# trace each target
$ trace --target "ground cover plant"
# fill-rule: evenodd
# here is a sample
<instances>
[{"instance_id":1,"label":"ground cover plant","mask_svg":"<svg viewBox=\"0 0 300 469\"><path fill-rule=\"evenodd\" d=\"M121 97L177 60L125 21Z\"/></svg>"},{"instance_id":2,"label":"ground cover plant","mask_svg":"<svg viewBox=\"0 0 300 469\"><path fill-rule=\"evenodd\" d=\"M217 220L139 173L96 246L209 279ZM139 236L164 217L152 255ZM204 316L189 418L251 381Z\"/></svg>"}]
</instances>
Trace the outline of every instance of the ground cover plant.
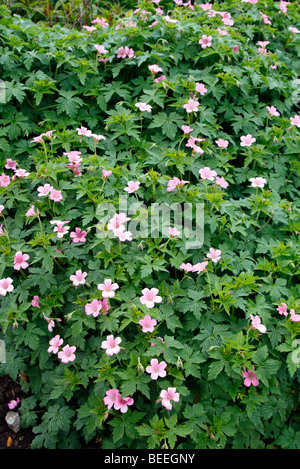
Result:
<instances>
[{"instance_id":1,"label":"ground cover plant","mask_svg":"<svg viewBox=\"0 0 300 469\"><path fill-rule=\"evenodd\" d=\"M0 6L0 100L0 250L1 335L6 353L0 365L0 373L18 381L27 397L7 404L21 414L21 427L34 429L32 448L78 448L95 438L101 449L165 448L300 449L299 409L300 323L299 276L299 209L300 61L300 9L296 2L248 0L207 3L145 1L113 18L98 17L78 29L55 24L51 26L12 13L6 4ZM192 226L183 226L179 208L195 226L195 215L200 213L199 236L191 240ZM150 223L158 209L173 208L160 227Z\"/></svg>"}]
</instances>

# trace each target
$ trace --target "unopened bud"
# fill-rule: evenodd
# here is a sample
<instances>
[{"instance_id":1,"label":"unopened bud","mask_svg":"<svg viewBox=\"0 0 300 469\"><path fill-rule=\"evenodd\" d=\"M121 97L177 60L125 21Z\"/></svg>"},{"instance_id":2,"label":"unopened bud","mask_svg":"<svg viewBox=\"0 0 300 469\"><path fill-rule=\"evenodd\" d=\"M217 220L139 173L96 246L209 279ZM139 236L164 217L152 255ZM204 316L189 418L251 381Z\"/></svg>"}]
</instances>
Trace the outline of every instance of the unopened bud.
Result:
<instances>
[{"instance_id":1,"label":"unopened bud","mask_svg":"<svg viewBox=\"0 0 300 469\"><path fill-rule=\"evenodd\" d=\"M180 357L178 356L176 365L178 370L179 369L181 369L179 368L183 369L183 363Z\"/></svg>"},{"instance_id":2,"label":"unopened bud","mask_svg":"<svg viewBox=\"0 0 300 469\"><path fill-rule=\"evenodd\" d=\"M138 357L138 361L137 368L138 374L143 374L144 372L144 368L140 361L140 357Z\"/></svg>"}]
</instances>

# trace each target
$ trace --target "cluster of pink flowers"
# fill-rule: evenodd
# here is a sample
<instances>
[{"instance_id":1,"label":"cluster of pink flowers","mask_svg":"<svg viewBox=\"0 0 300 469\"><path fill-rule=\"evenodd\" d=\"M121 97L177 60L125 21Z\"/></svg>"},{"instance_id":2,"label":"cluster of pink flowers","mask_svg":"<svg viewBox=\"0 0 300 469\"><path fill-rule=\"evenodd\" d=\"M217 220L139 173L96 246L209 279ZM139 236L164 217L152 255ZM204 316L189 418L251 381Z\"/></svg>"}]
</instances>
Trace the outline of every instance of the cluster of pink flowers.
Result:
<instances>
[{"instance_id":1,"label":"cluster of pink flowers","mask_svg":"<svg viewBox=\"0 0 300 469\"><path fill-rule=\"evenodd\" d=\"M205 180L214 181L215 177L216 179L216 184L222 188L227 188L229 184L228 183L224 178L225 177L221 177L217 176L217 172L214 170L212 170L208 167L204 167L199 170L199 175L200 173L201 180Z\"/></svg>"},{"instance_id":2,"label":"cluster of pink flowers","mask_svg":"<svg viewBox=\"0 0 300 469\"><path fill-rule=\"evenodd\" d=\"M113 231L114 236L118 237L121 242L128 241L126 240L131 241L132 239L132 234L130 231L126 231L125 225L124 224L132 218L128 217L127 217L125 213L118 213L120 214L116 214L108 221L107 228L107 229Z\"/></svg>"},{"instance_id":3,"label":"cluster of pink flowers","mask_svg":"<svg viewBox=\"0 0 300 469\"><path fill-rule=\"evenodd\" d=\"M17 407L20 401L20 400L18 397L15 401L15 399L10 401L7 405L8 405L9 409L12 410Z\"/></svg>"},{"instance_id":4,"label":"cluster of pink flowers","mask_svg":"<svg viewBox=\"0 0 300 469\"><path fill-rule=\"evenodd\" d=\"M58 358L60 359L62 363L67 363L72 362L76 359L76 355L75 354L76 348L75 346L71 346L67 343L61 350L61 347L63 343L63 339L58 335L56 335L49 341L49 345L50 345L47 351L49 353L57 354Z\"/></svg>"},{"instance_id":5,"label":"cluster of pink flowers","mask_svg":"<svg viewBox=\"0 0 300 469\"><path fill-rule=\"evenodd\" d=\"M179 178L175 177L174 178L168 181L168 185L167 190L169 192L182 187L186 184L189 184L189 181L181 180Z\"/></svg>"},{"instance_id":6,"label":"cluster of pink flowers","mask_svg":"<svg viewBox=\"0 0 300 469\"><path fill-rule=\"evenodd\" d=\"M206 268L208 264L208 261L204 261L199 263L194 264L188 263L182 263L179 268L185 271L185 273L191 272L194 273L198 273L203 272ZM215 249L211 247L206 255L206 258L211 260L213 263L217 263L221 258L222 251L218 249Z\"/></svg>"},{"instance_id":7,"label":"cluster of pink flowers","mask_svg":"<svg viewBox=\"0 0 300 469\"><path fill-rule=\"evenodd\" d=\"M126 57L130 59L135 57L135 53L133 49L126 46L124 47L122 46L118 48L117 54L117 58L126 58Z\"/></svg>"},{"instance_id":8,"label":"cluster of pink flowers","mask_svg":"<svg viewBox=\"0 0 300 469\"><path fill-rule=\"evenodd\" d=\"M193 152L199 154L203 154L204 152L204 150L198 145L196 144L204 141L206 140L201 138L190 136L185 146L192 149Z\"/></svg>"},{"instance_id":9,"label":"cluster of pink flowers","mask_svg":"<svg viewBox=\"0 0 300 469\"><path fill-rule=\"evenodd\" d=\"M17 169L17 162L9 158L9 159L6 160L5 168L9 170L14 170L14 175L10 176L4 173L1 174L0 179L0 186L4 188L8 186L11 182L12 181L17 179L15 178L22 178L26 177L30 175L30 173L24 169L21 168Z\"/></svg>"},{"instance_id":10,"label":"cluster of pink flowers","mask_svg":"<svg viewBox=\"0 0 300 469\"><path fill-rule=\"evenodd\" d=\"M85 311L86 315L93 315L93 317L97 317L100 313L101 311L105 316L110 309L110 307L107 299L100 300L96 299L95 299L90 302L92 303L87 303L85 306Z\"/></svg>"},{"instance_id":11,"label":"cluster of pink flowers","mask_svg":"<svg viewBox=\"0 0 300 469\"><path fill-rule=\"evenodd\" d=\"M123 397L122 399L122 394L120 393L118 389L111 389L107 391L106 390L106 395L103 399L104 402L106 406L107 404L108 409L111 409L112 407L116 410L120 410L122 414L123 413L126 413L128 409L128 405L129 406L133 405L134 401L133 398L129 397Z\"/></svg>"},{"instance_id":12,"label":"cluster of pink flowers","mask_svg":"<svg viewBox=\"0 0 300 469\"><path fill-rule=\"evenodd\" d=\"M56 131L55 130L51 130L44 133L42 133L38 136L34 137L30 142L31 143L40 143L44 144L45 143L43 139L43 137L46 137L50 139L52 138L52 134Z\"/></svg>"},{"instance_id":13,"label":"cluster of pink flowers","mask_svg":"<svg viewBox=\"0 0 300 469\"><path fill-rule=\"evenodd\" d=\"M62 194L60 190L57 190L53 188L50 184L47 183L43 186L41 186L37 188L38 193L38 197L45 197L49 195L49 199L54 201L57 202L63 200Z\"/></svg>"},{"instance_id":14,"label":"cluster of pink flowers","mask_svg":"<svg viewBox=\"0 0 300 469\"><path fill-rule=\"evenodd\" d=\"M280 315L285 315L283 316L288 317L289 315L290 314L290 317L289 319L293 322L300 322L300 314L296 314L294 309L290 309L290 313L289 312L288 314L288 308L286 304L287 303L282 302L277 308L277 312L278 311Z\"/></svg>"}]
</instances>

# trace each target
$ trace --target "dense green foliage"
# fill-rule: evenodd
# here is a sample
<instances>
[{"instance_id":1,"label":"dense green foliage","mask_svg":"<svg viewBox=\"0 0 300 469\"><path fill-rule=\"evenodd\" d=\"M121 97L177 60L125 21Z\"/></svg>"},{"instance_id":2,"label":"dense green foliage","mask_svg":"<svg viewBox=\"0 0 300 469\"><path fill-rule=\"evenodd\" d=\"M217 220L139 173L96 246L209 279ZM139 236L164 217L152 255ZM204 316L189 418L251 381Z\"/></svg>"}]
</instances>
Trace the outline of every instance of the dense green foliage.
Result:
<instances>
[{"instance_id":1,"label":"dense green foliage","mask_svg":"<svg viewBox=\"0 0 300 469\"><path fill-rule=\"evenodd\" d=\"M43 24L11 13L7 6L0 6L0 74L2 81L0 112L0 203L3 207L0 234L0 279L12 279L14 289L1 297L0 336L6 343L6 362L0 365L0 372L19 380L29 397L20 401L21 425L34 428L33 448L77 448L96 437L101 439L100 448L300 448L299 395L299 323L290 312L299 315L299 168L300 137L299 106L300 7L295 1L280 10L282 3L268 0L254 4L232 0L213 4L211 11L198 4L182 6L162 1L158 4L140 1L139 11L130 10L109 19L107 27L94 22L95 31ZM204 204L204 243L197 249L187 249L185 236L146 238L121 241L115 237L98 237L101 203L111 203L119 214L119 198L130 180L141 182L137 191L128 194L129 209L134 204ZM95 316L86 314L86 305L103 298L97 286L110 278L120 287L108 301L110 309ZM68 345L76 347L76 360L64 364L55 353L48 352L49 342L57 333ZM112 388L135 400L125 413L104 404L105 393ZM167 362L167 375L154 380L146 370L152 358ZM150 309L139 301L145 288L157 288L162 301ZM161 391L175 387L181 398L168 411L159 400ZM122 339L120 352L109 357L101 346L109 334ZM208 166L228 183L226 187L201 178L198 171ZM37 189L47 184L61 192L62 200L38 196ZM52 220L69 221L70 231L58 239ZM80 172L71 169L67 153L81 151ZM28 266L16 271L14 260L17 252L29 254ZM157 323L152 332L143 332L139 321L149 314ZM245 386L243 373L254 367L259 385ZM78 270L87 273L86 283L75 286L69 278ZM86 240L75 244L70 235L77 227L86 231ZM201 273L184 271L183 264L195 264L209 262ZM190 137L182 131L183 124L192 127L192 137L204 140L185 146ZM84 126L101 137L98 143L77 131ZM21 177L6 166L9 159L27 172ZM169 192L168 185L175 177L189 182ZM217 263L206 257L211 248L222 251ZM190 99L198 101L197 112L188 112L184 106ZM117 57L120 46L134 50L131 57ZM253 317L259 317L266 330L262 332L252 325ZM252 187L250 178L264 177L263 187ZM211 44L204 49L199 42L204 35L212 37ZM42 143L32 141L40 134L54 130ZM254 140L250 146L241 146L242 137L251 135ZM227 25L219 11L230 13L233 24ZM137 103L151 105L150 112L138 111ZM157 64L164 72L152 73L147 67ZM282 302L288 306L286 316L277 309ZM221 148L215 142L220 139L228 141L228 147ZM275 106L278 115L271 115L266 106ZM151 213L141 209L136 221ZM33 296L39 296L39 307L32 305ZM95 45L103 45L106 52L97 52ZM26 215L33 204L35 216ZM261 12L268 16L270 24L264 22ZM217 28L229 31L222 37ZM102 170L113 172L105 179Z\"/></svg>"}]
</instances>

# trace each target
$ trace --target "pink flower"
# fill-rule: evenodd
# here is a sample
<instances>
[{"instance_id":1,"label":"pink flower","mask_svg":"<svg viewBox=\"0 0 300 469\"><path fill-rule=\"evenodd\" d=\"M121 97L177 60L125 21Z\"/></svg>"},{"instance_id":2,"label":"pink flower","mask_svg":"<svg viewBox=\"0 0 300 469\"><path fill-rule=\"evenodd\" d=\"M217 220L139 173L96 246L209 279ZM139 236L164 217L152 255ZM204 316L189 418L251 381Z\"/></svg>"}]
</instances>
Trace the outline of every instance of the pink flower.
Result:
<instances>
[{"instance_id":1,"label":"pink flower","mask_svg":"<svg viewBox=\"0 0 300 469\"><path fill-rule=\"evenodd\" d=\"M101 45L95 44L94 47L96 48L98 53L101 54L105 54L109 51L108 50L107 51L103 45Z\"/></svg>"},{"instance_id":2,"label":"pink flower","mask_svg":"<svg viewBox=\"0 0 300 469\"><path fill-rule=\"evenodd\" d=\"M51 333L54 327L55 327L55 323L54 320L48 317L46 317L46 316L43 312L43 316L46 321L47 321L48 325L48 329Z\"/></svg>"},{"instance_id":3,"label":"pink flower","mask_svg":"<svg viewBox=\"0 0 300 469\"><path fill-rule=\"evenodd\" d=\"M5 296L7 292L11 292L14 290L14 286L12 285L13 281L13 280L10 277L6 278L0 279L0 294L1 296Z\"/></svg>"},{"instance_id":4,"label":"pink flower","mask_svg":"<svg viewBox=\"0 0 300 469\"><path fill-rule=\"evenodd\" d=\"M276 308L276 310L280 313L278 314L283 315L287 317L288 316L287 305L283 302L282 301L281 305Z\"/></svg>"},{"instance_id":5,"label":"pink flower","mask_svg":"<svg viewBox=\"0 0 300 469\"><path fill-rule=\"evenodd\" d=\"M16 407L17 407L17 406L20 401L20 399L18 398L15 400L11 400L8 404L9 409L12 410Z\"/></svg>"},{"instance_id":6,"label":"pink flower","mask_svg":"<svg viewBox=\"0 0 300 469\"><path fill-rule=\"evenodd\" d=\"M112 171L103 169L102 172L104 179L107 179L112 173Z\"/></svg>"},{"instance_id":7,"label":"pink flower","mask_svg":"<svg viewBox=\"0 0 300 469\"><path fill-rule=\"evenodd\" d=\"M139 188L140 182L136 181L137 182L132 181L128 181L127 185L128 186L124 188L124 191L127 191L129 194L134 192L138 190Z\"/></svg>"},{"instance_id":8,"label":"pink flower","mask_svg":"<svg viewBox=\"0 0 300 469\"><path fill-rule=\"evenodd\" d=\"M154 82L157 83L166 79L166 76L164 75L161 76L154 79Z\"/></svg>"},{"instance_id":9,"label":"pink flower","mask_svg":"<svg viewBox=\"0 0 300 469\"><path fill-rule=\"evenodd\" d=\"M82 126L80 128L76 128L77 134L80 135L90 137L92 135L92 131L87 129L86 127ZM79 153L81 153L80 151Z\"/></svg>"},{"instance_id":10,"label":"pink flower","mask_svg":"<svg viewBox=\"0 0 300 469\"><path fill-rule=\"evenodd\" d=\"M132 234L130 231L126 231L124 225L119 226L121 227L115 229L114 231L114 235L119 238L120 241L123 242L128 241L132 241Z\"/></svg>"},{"instance_id":11,"label":"pink flower","mask_svg":"<svg viewBox=\"0 0 300 469\"><path fill-rule=\"evenodd\" d=\"M198 92L203 96L207 91L207 89L203 83L196 82L196 92Z\"/></svg>"},{"instance_id":12,"label":"pink flower","mask_svg":"<svg viewBox=\"0 0 300 469\"><path fill-rule=\"evenodd\" d=\"M211 259L213 261L211 262L217 263L221 258L221 250L215 250L215 249L211 247L209 250L209 252L206 256L206 257Z\"/></svg>"},{"instance_id":13,"label":"pink flower","mask_svg":"<svg viewBox=\"0 0 300 469\"><path fill-rule=\"evenodd\" d=\"M191 263L182 263L179 268L183 269L186 273L188 272L192 272L194 267Z\"/></svg>"},{"instance_id":14,"label":"pink flower","mask_svg":"<svg viewBox=\"0 0 300 469\"><path fill-rule=\"evenodd\" d=\"M180 128L183 130L184 134L188 134L192 132L194 130L188 125L184 125Z\"/></svg>"},{"instance_id":15,"label":"pink flower","mask_svg":"<svg viewBox=\"0 0 300 469\"><path fill-rule=\"evenodd\" d=\"M154 328L157 323L158 322L154 319L151 319L151 316L147 315L143 318L144 319L139 320L139 323L142 327L142 332L146 333L147 332L153 332L154 330Z\"/></svg>"},{"instance_id":16,"label":"pink flower","mask_svg":"<svg viewBox=\"0 0 300 469\"><path fill-rule=\"evenodd\" d=\"M80 157L81 153L80 151L73 151L69 152L64 152L63 154L67 156L68 156L69 163L77 164L81 162L82 160L81 155Z\"/></svg>"},{"instance_id":17,"label":"pink flower","mask_svg":"<svg viewBox=\"0 0 300 469\"><path fill-rule=\"evenodd\" d=\"M33 298L33 299L31 303L33 307L41 308L40 307L39 303L40 299L39 296L35 295Z\"/></svg>"},{"instance_id":18,"label":"pink flower","mask_svg":"<svg viewBox=\"0 0 300 469\"><path fill-rule=\"evenodd\" d=\"M133 405L134 401L131 397L126 397L122 398L120 393L119 395L118 393L116 401L114 405L114 408L121 411L121 413L126 413L128 409L128 405L129 406Z\"/></svg>"},{"instance_id":19,"label":"pink flower","mask_svg":"<svg viewBox=\"0 0 300 469\"><path fill-rule=\"evenodd\" d=\"M49 342L50 346L47 351L49 353L53 352L54 354L58 353L59 348L63 343L63 339L61 339L59 335L54 336Z\"/></svg>"},{"instance_id":20,"label":"pink flower","mask_svg":"<svg viewBox=\"0 0 300 469\"><path fill-rule=\"evenodd\" d=\"M27 214L25 214L27 218L32 216L33 217L38 216L38 214L35 210L35 208L33 204L26 213Z\"/></svg>"},{"instance_id":21,"label":"pink flower","mask_svg":"<svg viewBox=\"0 0 300 469\"><path fill-rule=\"evenodd\" d=\"M113 335L109 335L108 337L107 335L107 340L102 342L101 347L101 348L106 350L106 354L109 356L111 356L120 352L120 348L119 345L122 341L122 339L120 337L114 338Z\"/></svg>"},{"instance_id":22,"label":"pink flower","mask_svg":"<svg viewBox=\"0 0 300 469\"><path fill-rule=\"evenodd\" d=\"M75 275L71 275L70 278L70 279L73 283L74 286L77 286L81 284L85 284L85 279L87 275L87 272L82 272L81 269L76 271Z\"/></svg>"},{"instance_id":23,"label":"pink flower","mask_svg":"<svg viewBox=\"0 0 300 469\"><path fill-rule=\"evenodd\" d=\"M118 228L125 223L125 222L130 220L131 218L126 216L126 214L124 213L118 213L120 214L115 214L109 221L107 226L108 230L113 230L113 231Z\"/></svg>"},{"instance_id":24,"label":"pink flower","mask_svg":"<svg viewBox=\"0 0 300 469\"><path fill-rule=\"evenodd\" d=\"M51 220L50 222L51 224L55 224L57 226L55 226L53 231L57 233L57 237L60 239L69 231L70 227L65 225L69 223L69 221Z\"/></svg>"},{"instance_id":25,"label":"pink flower","mask_svg":"<svg viewBox=\"0 0 300 469\"><path fill-rule=\"evenodd\" d=\"M72 238L74 243L77 243L82 242L82 243L86 242L86 239L87 231L83 230L83 231L79 228L78 227L74 229L76 230L70 233L70 237Z\"/></svg>"},{"instance_id":26,"label":"pink flower","mask_svg":"<svg viewBox=\"0 0 300 469\"><path fill-rule=\"evenodd\" d=\"M234 52L238 54L239 54L239 45L236 45L232 48L233 52Z\"/></svg>"},{"instance_id":27,"label":"pink flower","mask_svg":"<svg viewBox=\"0 0 300 469\"><path fill-rule=\"evenodd\" d=\"M159 72L163 72L163 69L157 65L155 64L153 65L149 65L148 68L153 74L155 74Z\"/></svg>"},{"instance_id":28,"label":"pink flower","mask_svg":"<svg viewBox=\"0 0 300 469\"><path fill-rule=\"evenodd\" d=\"M95 299L90 303L86 304L85 309L86 316L87 315L93 315L93 317L97 317L99 314L102 308L102 301L100 300Z\"/></svg>"},{"instance_id":29,"label":"pink flower","mask_svg":"<svg viewBox=\"0 0 300 469\"><path fill-rule=\"evenodd\" d=\"M104 136L99 134L93 134L95 133L91 134L91 137L93 137L95 143L97 143L101 140L106 140L106 136L105 138Z\"/></svg>"},{"instance_id":30,"label":"pink flower","mask_svg":"<svg viewBox=\"0 0 300 469\"><path fill-rule=\"evenodd\" d=\"M150 363L151 365L146 367L146 372L150 374L151 374L151 379L156 380L159 378L157 377L162 377L162 378L166 376L166 372L165 369L167 365L166 362L163 361L159 363L157 359L152 359Z\"/></svg>"},{"instance_id":31,"label":"pink flower","mask_svg":"<svg viewBox=\"0 0 300 469\"><path fill-rule=\"evenodd\" d=\"M220 37L224 36L229 35L228 31L226 30L222 30L222 29L218 27L217 30L219 34L219 36L222 36Z\"/></svg>"},{"instance_id":32,"label":"pink flower","mask_svg":"<svg viewBox=\"0 0 300 469\"><path fill-rule=\"evenodd\" d=\"M175 177L173 179L168 181L168 186L167 191L169 192L175 190L177 188L181 187L185 184L187 184L190 182L188 181L180 180L179 178Z\"/></svg>"},{"instance_id":33,"label":"pink flower","mask_svg":"<svg viewBox=\"0 0 300 469\"><path fill-rule=\"evenodd\" d=\"M75 355L76 347L74 346L69 346L68 344L63 347L62 351L58 352L58 358L61 359L62 363L66 363L74 361L76 357Z\"/></svg>"},{"instance_id":34,"label":"pink flower","mask_svg":"<svg viewBox=\"0 0 300 469\"><path fill-rule=\"evenodd\" d=\"M172 228L174 227L170 227L168 228L169 234L171 237L180 236L180 232L179 229L178 231L176 227Z\"/></svg>"},{"instance_id":35,"label":"pink flower","mask_svg":"<svg viewBox=\"0 0 300 469\"><path fill-rule=\"evenodd\" d=\"M0 205L0 215L2 215L2 211L3 211L5 207L2 205Z\"/></svg>"},{"instance_id":36,"label":"pink flower","mask_svg":"<svg viewBox=\"0 0 300 469\"><path fill-rule=\"evenodd\" d=\"M245 370L242 374L245 379L244 380L244 384L246 387L250 387L251 385L256 386L260 385L259 384L259 380L258 382L256 374L254 371L248 370L246 372ZM253 370L255 369L253 366Z\"/></svg>"},{"instance_id":37,"label":"pink flower","mask_svg":"<svg viewBox=\"0 0 300 469\"><path fill-rule=\"evenodd\" d=\"M176 393L176 388L172 388L170 387L166 390L162 390L160 394L161 400L162 405L168 410L172 410L172 406L171 401L178 402L179 402L180 395L177 391Z\"/></svg>"},{"instance_id":38,"label":"pink flower","mask_svg":"<svg viewBox=\"0 0 300 469\"><path fill-rule=\"evenodd\" d=\"M134 55L134 50L132 48L128 48L128 46L125 46L125 49L123 46L119 48L117 52L117 58L127 58L125 57L132 58Z\"/></svg>"},{"instance_id":39,"label":"pink flower","mask_svg":"<svg viewBox=\"0 0 300 469\"><path fill-rule=\"evenodd\" d=\"M251 186L254 187L263 188L267 181L265 178L259 177L255 177L257 178L250 178L249 181L251 182Z\"/></svg>"},{"instance_id":40,"label":"pink flower","mask_svg":"<svg viewBox=\"0 0 300 469\"><path fill-rule=\"evenodd\" d=\"M212 170L208 167L207 167L200 169L199 172L200 175L202 180L214 180L215 176L217 176L217 175L216 171Z\"/></svg>"},{"instance_id":41,"label":"pink flower","mask_svg":"<svg viewBox=\"0 0 300 469\"><path fill-rule=\"evenodd\" d=\"M49 198L54 201L57 202L63 200L63 198L61 192L61 191L53 189L52 189L50 193L50 194Z\"/></svg>"},{"instance_id":42,"label":"pink flower","mask_svg":"<svg viewBox=\"0 0 300 469\"><path fill-rule=\"evenodd\" d=\"M294 34L300 34L300 30L298 28L290 26L288 29Z\"/></svg>"},{"instance_id":43,"label":"pink flower","mask_svg":"<svg viewBox=\"0 0 300 469\"><path fill-rule=\"evenodd\" d=\"M96 30L98 29L94 26L91 26L83 25L83 29L84 27L89 34L91 32Z\"/></svg>"},{"instance_id":44,"label":"pink flower","mask_svg":"<svg viewBox=\"0 0 300 469\"><path fill-rule=\"evenodd\" d=\"M50 184L46 184L43 186L41 186L37 188L38 194L39 197L43 197L48 195L53 189L53 188Z\"/></svg>"},{"instance_id":45,"label":"pink flower","mask_svg":"<svg viewBox=\"0 0 300 469\"><path fill-rule=\"evenodd\" d=\"M26 262L29 258L29 256L28 254L24 254L20 251L19 251L15 254L14 261L14 269L17 270L23 269L27 268L29 264Z\"/></svg>"},{"instance_id":46,"label":"pink flower","mask_svg":"<svg viewBox=\"0 0 300 469\"><path fill-rule=\"evenodd\" d=\"M216 140L215 142L218 146L220 148L227 148L229 144L229 142L230 141L226 140L219 138L221 139Z\"/></svg>"},{"instance_id":47,"label":"pink flower","mask_svg":"<svg viewBox=\"0 0 300 469\"><path fill-rule=\"evenodd\" d=\"M120 286L116 283L112 283L112 280L110 279L105 279L103 284L98 284L98 289L103 292L102 293L103 298L113 298L115 295L115 289L116 291L119 287Z\"/></svg>"},{"instance_id":48,"label":"pink flower","mask_svg":"<svg viewBox=\"0 0 300 469\"><path fill-rule=\"evenodd\" d=\"M291 4L292 3L287 1L281 0L280 3L280 9L283 13L287 13L287 5Z\"/></svg>"},{"instance_id":49,"label":"pink flower","mask_svg":"<svg viewBox=\"0 0 300 469\"><path fill-rule=\"evenodd\" d=\"M218 177L217 175L216 180L216 184L223 188L227 188L229 184L228 183L224 178L225 177Z\"/></svg>"},{"instance_id":50,"label":"pink flower","mask_svg":"<svg viewBox=\"0 0 300 469\"><path fill-rule=\"evenodd\" d=\"M272 22L271 22L269 17L267 17L269 16L261 12L260 13L262 17L262 21L263 19L264 24L268 24L272 25Z\"/></svg>"},{"instance_id":51,"label":"pink flower","mask_svg":"<svg viewBox=\"0 0 300 469\"><path fill-rule=\"evenodd\" d=\"M150 113L152 111L152 107L149 105L145 103L139 102L140 103L136 103L135 106L139 108L139 110L143 112L144 111L146 111Z\"/></svg>"},{"instance_id":52,"label":"pink flower","mask_svg":"<svg viewBox=\"0 0 300 469\"><path fill-rule=\"evenodd\" d=\"M8 186L10 183L10 178L9 176L4 174L3 172L2 175L0 177L0 186L4 188Z\"/></svg>"},{"instance_id":53,"label":"pink flower","mask_svg":"<svg viewBox=\"0 0 300 469\"><path fill-rule=\"evenodd\" d=\"M199 40L199 44L201 44L201 47L204 49L211 46L212 44L212 36L203 35L201 39Z\"/></svg>"},{"instance_id":54,"label":"pink flower","mask_svg":"<svg viewBox=\"0 0 300 469\"><path fill-rule=\"evenodd\" d=\"M290 117L291 124L297 126L299 129L300 127L300 115L295 115L294 117Z\"/></svg>"},{"instance_id":55,"label":"pink flower","mask_svg":"<svg viewBox=\"0 0 300 469\"><path fill-rule=\"evenodd\" d=\"M142 290L143 297L140 297L140 302L146 306L147 308L151 309L154 307L155 303L161 303L162 301L162 297L157 295L159 291L156 287L151 289L146 288Z\"/></svg>"},{"instance_id":56,"label":"pink flower","mask_svg":"<svg viewBox=\"0 0 300 469\"><path fill-rule=\"evenodd\" d=\"M107 404L108 409L110 409L114 406L117 401L117 397L120 396L118 389L111 389L107 391L106 390L106 395L103 399L103 400L106 406Z\"/></svg>"},{"instance_id":57,"label":"pink flower","mask_svg":"<svg viewBox=\"0 0 300 469\"><path fill-rule=\"evenodd\" d=\"M199 102L195 100L189 98L188 103L187 103L182 106L186 109L187 113L196 112L198 111Z\"/></svg>"},{"instance_id":58,"label":"pink flower","mask_svg":"<svg viewBox=\"0 0 300 469\"><path fill-rule=\"evenodd\" d=\"M203 261L205 262L198 263L193 266L192 267L192 272L195 272L199 274L200 272L204 271L207 265L208 265L208 261Z\"/></svg>"},{"instance_id":59,"label":"pink flower","mask_svg":"<svg viewBox=\"0 0 300 469\"><path fill-rule=\"evenodd\" d=\"M16 170L16 167L17 163L11 159L10 158L6 160L5 168L8 169Z\"/></svg>"},{"instance_id":60,"label":"pink flower","mask_svg":"<svg viewBox=\"0 0 300 469\"><path fill-rule=\"evenodd\" d=\"M269 110L269 115L272 116L280 116L280 114L276 108L277 107L271 106L267 106L268 112Z\"/></svg>"},{"instance_id":61,"label":"pink flower","mask_svg":"<svg viewBox=\"0 0 300 469\"><path fill-rule=\"evenodd\" d=\"M26 169L21 169L15 170L15 174L14 175L15 177L19 177L22 178L27 176L31 174L25 170Z\"/></svg>"},{"instance_id":62,"label":"pink flower","mask_svg":"<svg viewBox=\"0 0 300 469\"><path fill-rule=\"evenodd\" d=\"M256 140L257 139L251 136L253 135L247 134L246 136L242 136L240 139L241 141L240 145L244 147L247 146L251 146Z\"/></svg>"},{"instance_id":63,"label":"pink flower","mask_svg":"<svg viewBox=\"0 0 300 469\"><path fill-rule=\"evenodd\" d=\"M250 315L250 317L252 321L251 327L258 330L262 333L265 333L266 331L266 325L265 327L262 323L261 325L261 320L259 316L256 316Z\"/></svg>"},{"instance_id":64,"label":"pink flower","mask_svg":"<svg viewBox=\"0 0 300 469\"><path fill-rule=\"evenodd\" d=\"M300 322L300 314L295 314L295 310L293 309L291 309L290 312L290 320L293 322Z\"/></svg>"},{"instance_id":65,"label":"pink flower","mask_svg":"<svg viewBox=\"0 0 300 469\"><path fill-rule=\"evenodd\" d=\"M96 19L91 21L92 24L98 24L104 28L110 25L109 24L105 19L106 18L101 18L97 17Z\"/></svg>"}]
</instances>

